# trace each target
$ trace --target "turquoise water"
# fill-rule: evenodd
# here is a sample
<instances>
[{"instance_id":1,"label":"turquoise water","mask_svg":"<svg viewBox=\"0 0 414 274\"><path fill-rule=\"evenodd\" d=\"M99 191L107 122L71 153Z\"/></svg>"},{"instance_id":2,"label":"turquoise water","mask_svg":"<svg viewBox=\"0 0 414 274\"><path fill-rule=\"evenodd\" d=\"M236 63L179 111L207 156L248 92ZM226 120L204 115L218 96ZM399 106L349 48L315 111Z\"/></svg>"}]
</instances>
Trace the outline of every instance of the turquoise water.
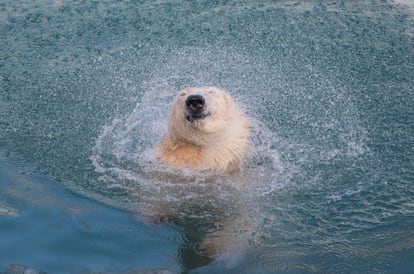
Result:
<instances>
[{"instance_id":1,"label":"turquoise water","mask_svg":"<svg viewBox=\"0 0 414 274\"><path fill-rule=\"evenodd\" d=\"M411 273L414 268L414 33L414 7L390 1L258 1L192 1L177 3L170 1L5 1L0 2L0 270L16 273L20 267L50 273L153 271L179 273ZM229 91L246 110L253 123L252 150L239 175L222 178L161 177L151 149L166 129L166 116L175 93L181 88L195 85L215 85ZM253 235L249 235L249 249L241 260L237 255L225 261L208 261L197 253L197 246L212 216L235 213L241 204L250 212L240 218L255 225ZM177 224L149 224L138 217L142 208L155 199L169 203L182 217ZM233 191L242 180L253 186L239 196ZM199 202L197 208L182 208L195 201ZM205 196L191 191L202 186Z\"/></svg>"}]
</instances>

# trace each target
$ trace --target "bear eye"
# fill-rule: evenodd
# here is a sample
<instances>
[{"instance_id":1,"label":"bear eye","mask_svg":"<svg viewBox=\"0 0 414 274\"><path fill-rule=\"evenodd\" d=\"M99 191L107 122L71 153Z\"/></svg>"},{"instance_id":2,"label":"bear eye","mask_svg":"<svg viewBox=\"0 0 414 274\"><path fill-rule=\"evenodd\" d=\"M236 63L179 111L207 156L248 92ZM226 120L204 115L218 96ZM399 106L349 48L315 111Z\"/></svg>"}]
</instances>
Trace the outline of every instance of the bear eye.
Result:
<instances>
[{"instance_id":1,"label":"bear eye","mask_svg":"<svg viewBox=\"0 0 414 274\"><path fill-rule=\"evenodd\" d=\"M210 90L209 89L208 94L213 94L214 92L214 90Z\"/></svg>"},{"instance_id":2,"label":"bear eye","mask_svg":"<svg viewBox=\"0 0 414 274\"><path fill-rule=\"evenodd\" d=\"M184 92L182 92L178 95L181 97L186 95L186 93Z\"/></svg>"}]
</instances>

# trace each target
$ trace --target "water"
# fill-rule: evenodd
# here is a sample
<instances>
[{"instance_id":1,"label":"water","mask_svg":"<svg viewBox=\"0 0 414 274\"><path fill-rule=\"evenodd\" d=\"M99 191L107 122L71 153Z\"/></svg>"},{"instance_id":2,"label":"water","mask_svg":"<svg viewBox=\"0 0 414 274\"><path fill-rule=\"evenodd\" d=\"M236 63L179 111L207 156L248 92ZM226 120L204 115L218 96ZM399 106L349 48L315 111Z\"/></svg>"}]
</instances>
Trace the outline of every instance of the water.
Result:
<instances>
[{"instance_id":1,"label":"water","mask_svg":"<svg viewBox=\"0 0 414 274\"><path fill-rule=\"evenodd\" d=\"M0 5L0 215L0 270L15 273L20 266L50 273L150 271L208 273L350 273L410 273L414 267L414 168L414 40L413 5L408 1L320 2L304 1L216 2L206 1L175 3L168 1L49 1L3 1ZM246 110L254 125L249 156L240 174L210 178L162 172L151 149L166 129L166 116L175 93L184 86L215 85L229 91ZM242 222L252 224L248 252L242 260L208 261L197 253L197 245L214 218L228 218L240 214ZM137 216L153 204L154 199L167 202L182 219L174 224L148 224ZM199 201L198 208L186 207Z\"/></svg>"}]
</instances>

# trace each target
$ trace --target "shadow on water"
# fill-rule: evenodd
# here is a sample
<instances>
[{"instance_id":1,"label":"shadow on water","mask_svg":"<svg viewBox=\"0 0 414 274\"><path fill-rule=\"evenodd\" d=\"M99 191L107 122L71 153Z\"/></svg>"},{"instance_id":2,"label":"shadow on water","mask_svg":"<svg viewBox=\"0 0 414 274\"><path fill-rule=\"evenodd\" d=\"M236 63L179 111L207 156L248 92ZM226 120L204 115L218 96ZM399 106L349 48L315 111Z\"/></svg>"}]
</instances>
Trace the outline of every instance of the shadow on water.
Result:
<instances>
[{"instance_id":1,"label":"shadow on water","mask_svg":"<svg viewBox=\"0 0 414 274\"><path fill-rule=\"evenodd\" d=\"M38 2L5 0L0 5L0 174L0 231L9 238L0 237L0 270L21 271L24 265L48 272L70 273L83 271L120 272L148 270L203 273L286 273L409 272L413 267L414 164L413 138L414 96L414 31L413 5L408 1L278 1L176 2L167 1L46 1ZM211 184L203 178L171 179L156 162L152 147L166 130L166 117L175 93L184 86L215 85L229 91L244 108L253 121L252 148L239 177L216 180ZM254 236L249 238L249 254L235 264L207 261L198 251L207 227L198 223L209 219L212 211L223 208L242 218L232 222L249 219L255 223ZM155 200L167 202L184 217L173 225L145 225L134 216ZM235 189L241 181L250 187L242 198ZM187 204L196 200L200 208L183 210ZM227 188L220 189L220 180L224 180Z\"/></svg>"}]
</instances>

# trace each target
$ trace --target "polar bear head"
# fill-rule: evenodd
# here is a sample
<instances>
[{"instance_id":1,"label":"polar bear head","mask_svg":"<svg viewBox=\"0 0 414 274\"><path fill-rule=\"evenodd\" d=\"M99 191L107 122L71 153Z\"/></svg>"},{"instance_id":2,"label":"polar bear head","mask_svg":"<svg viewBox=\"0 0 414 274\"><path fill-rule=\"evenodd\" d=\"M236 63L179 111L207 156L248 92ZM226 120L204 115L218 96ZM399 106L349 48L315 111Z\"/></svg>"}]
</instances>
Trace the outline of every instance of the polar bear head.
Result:
<instances>
[{"instance_id":1,"label":"polar bear head","mask_svg":"<svg viewBox=\"0 0 414 274\"><path fill-rule=\"evenodd\" d=\"M219 137L226 129L229 125L228 124L232 119L235 114L235 110L233 100L229 94L222 90L215 87L190 87L184 89L179 92L175 99L174 105L169 118L169 132L174 136L187 142L201 145L206 142L216 141L214 136Z\"/></svg>"},{"instance_id":2,"label":"polar bear head","mask_svg":"<svg viewBox=\"0 0 414 274\"><path fill-rule=\"evenodd\" d=\"M188 168L199 171L225 171L229 172L237 169L241 161L244 157L248 143L249 133L249 122L243 111L235 104L231 96L224 91L214 87L191 87L180 91L176 97L168 122L168 131L162 138L159 144L156 145L156 150L161 161L171 166L181 168Z\"/></svg>"}]
</instances>

